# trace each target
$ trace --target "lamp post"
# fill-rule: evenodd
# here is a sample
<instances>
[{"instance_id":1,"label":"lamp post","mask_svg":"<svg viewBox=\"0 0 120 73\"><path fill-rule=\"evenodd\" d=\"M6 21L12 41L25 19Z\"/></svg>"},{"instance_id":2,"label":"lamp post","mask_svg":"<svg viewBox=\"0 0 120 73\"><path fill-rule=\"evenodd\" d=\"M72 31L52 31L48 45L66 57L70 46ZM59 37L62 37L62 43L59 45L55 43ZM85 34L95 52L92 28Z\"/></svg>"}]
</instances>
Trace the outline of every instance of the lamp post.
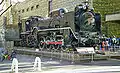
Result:
<instances>
[{"instance_id":1,"label":"lamp post","mask_svg":"<svg viewBox=\"0 0 120 73\"><path fill-rule=\"evenodd\" d=\"M52 8L52 0L48 0L48 17L50 14L50 18L52 16L52 12L51 14Z\"/></svg>"}]
</instances>

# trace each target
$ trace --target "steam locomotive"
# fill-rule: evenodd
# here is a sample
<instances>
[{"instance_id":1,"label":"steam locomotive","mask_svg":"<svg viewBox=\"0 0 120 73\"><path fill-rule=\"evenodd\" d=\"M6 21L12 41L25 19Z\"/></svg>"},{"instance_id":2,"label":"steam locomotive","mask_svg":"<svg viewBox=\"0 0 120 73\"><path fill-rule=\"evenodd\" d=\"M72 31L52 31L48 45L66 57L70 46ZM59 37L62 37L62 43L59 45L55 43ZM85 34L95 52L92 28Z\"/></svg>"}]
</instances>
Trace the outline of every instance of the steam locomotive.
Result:
<instances>
[{"instance_id":1,"label":"steam locomotive","mask_svg":"<svg viewBox=\"0 0 120 73\"><path fill-rule=\"evenodd\" d=\"M25 22L25 28L26 28L25 32L21 32L20 30L20 39L19 44L15 40L15 46L32 47L38 47L43 50L46 50L65 51L67 47L71 47L73 52L74 51L77 49L75 49L76 47L87 46L93 46L95 44L100 42L100 37L99 39L101 32L101 17L99 13L95 13L93 9L89 8L89 6L85 4L81 4L77 6L76 6L74 10L74 11L69 12L64 8L60 8L56 10L50 12L48 16L50 17L32 16L30 16ZM18 29L21 30L21 29L22 28Z\"/></svg>"}]
</instances>

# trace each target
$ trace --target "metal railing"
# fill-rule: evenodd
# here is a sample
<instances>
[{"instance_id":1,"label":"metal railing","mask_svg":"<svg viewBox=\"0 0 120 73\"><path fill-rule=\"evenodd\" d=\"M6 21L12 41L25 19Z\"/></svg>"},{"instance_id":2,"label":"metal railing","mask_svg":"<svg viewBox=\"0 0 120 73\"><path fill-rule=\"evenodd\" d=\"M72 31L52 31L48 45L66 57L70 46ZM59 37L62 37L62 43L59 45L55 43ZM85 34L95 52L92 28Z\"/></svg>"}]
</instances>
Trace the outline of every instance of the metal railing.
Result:
<instances>
[{"instance_id":1,"label":"metal railing","mask_svg":"<svg viewBox=\"0 0 120 73\"><path fill-rule=\"evenodd\" d=\"M51 61L53 58L60 59L58 60L62 61L66 60L71 62L72 63L86 62L90 62L96 60L103 60L104 58L104 60L108 58L105 56L101 56L94 54L81 54L77 52L72 51L74 52L69 52L57 51L59 52L53 51L47 51L43 50L35 51L35 49L27 49L23 48L25 49L15 49L19 52L18 53L31 55L35 55L43 57L47 57L50 58Z\"/></svg>"}]
</instances>

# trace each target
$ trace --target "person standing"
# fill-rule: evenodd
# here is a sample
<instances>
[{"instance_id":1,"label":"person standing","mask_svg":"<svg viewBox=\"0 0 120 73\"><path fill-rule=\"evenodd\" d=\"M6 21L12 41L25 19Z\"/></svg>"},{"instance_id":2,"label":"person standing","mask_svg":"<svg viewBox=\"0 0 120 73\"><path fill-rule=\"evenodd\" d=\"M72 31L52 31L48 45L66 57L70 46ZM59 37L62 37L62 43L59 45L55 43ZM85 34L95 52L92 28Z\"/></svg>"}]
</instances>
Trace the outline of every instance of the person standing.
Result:
<instances>
[{"instance_id":1,"label":"person standing","mask_svg":"<svg viewBox=\"0 0 120 73\"><path fill-rule=\"evenodd\" d=\"M115 47L116 43L116 39L115 35L112 39L112 42L113 50L115 53Z\"/></svg>"},{"instance_id":2,"label":"person standing","mask_svg":"<svg viewBox=\"0 0 120 73\"><path fill-rule=\"evenodd\" d=\"M105 43L106 42L102 41L102 51L105 51Z\"/></svg>"},{"instance_id":3,"label":"person standing","mask_svg":"<svg viewBox=\"0 0 120 73\"><path fill-rule=\"evenodd\" d=\"M109 47L108 40L106 40L105 43L105 50L108 51L109 50L108 47Z\"/></svg>"},{"instance_id":4,"label":"person standing","mask_svg":"<svg viewBox=\"0 0 120 73\"><path fill-rule=\"evenodd\" d=\"M16 51L14 50L12 50L11 56L11 60L14 58L16 58Z\"/></svg>"},{"instance_id":5,"label":"person standing","mask_svg":"<svg viewBox=\"0 0 120 73\"><path fill-rule=\"evenodd\" d=\"M0 61L3 61L5 59L4 52L3 50L0 54Z\"/></svg>"}]
</instances>

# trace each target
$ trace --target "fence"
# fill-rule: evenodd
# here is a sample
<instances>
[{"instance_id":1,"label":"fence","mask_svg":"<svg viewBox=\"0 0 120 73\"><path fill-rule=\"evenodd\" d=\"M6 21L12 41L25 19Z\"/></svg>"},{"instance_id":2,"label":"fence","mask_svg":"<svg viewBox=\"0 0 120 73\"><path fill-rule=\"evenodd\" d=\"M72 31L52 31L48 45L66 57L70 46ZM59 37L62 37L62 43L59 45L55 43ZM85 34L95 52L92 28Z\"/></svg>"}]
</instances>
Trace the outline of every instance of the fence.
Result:
<instances>
[{"instance_id":1,"label":"fence","mask_svg":"<svg viewBox=\"0 0 120 73\"><path fill-rule=\"evenodd\" d=\"M25 49L16 49L18 53L23 54L34 55L43 57L47 57L51 59L56 58L60 60L60 61L65 60L71 61L71 63L87 62L90 62L96 60L105 60L108 58L105 56L101 56L94 54L82 54L75 52L64 52L60 51L62 52L50 51L45 51L39 50L41 51L35 51L35 49L27 49L23 48Z\"/></svg>"}]
</instances>

